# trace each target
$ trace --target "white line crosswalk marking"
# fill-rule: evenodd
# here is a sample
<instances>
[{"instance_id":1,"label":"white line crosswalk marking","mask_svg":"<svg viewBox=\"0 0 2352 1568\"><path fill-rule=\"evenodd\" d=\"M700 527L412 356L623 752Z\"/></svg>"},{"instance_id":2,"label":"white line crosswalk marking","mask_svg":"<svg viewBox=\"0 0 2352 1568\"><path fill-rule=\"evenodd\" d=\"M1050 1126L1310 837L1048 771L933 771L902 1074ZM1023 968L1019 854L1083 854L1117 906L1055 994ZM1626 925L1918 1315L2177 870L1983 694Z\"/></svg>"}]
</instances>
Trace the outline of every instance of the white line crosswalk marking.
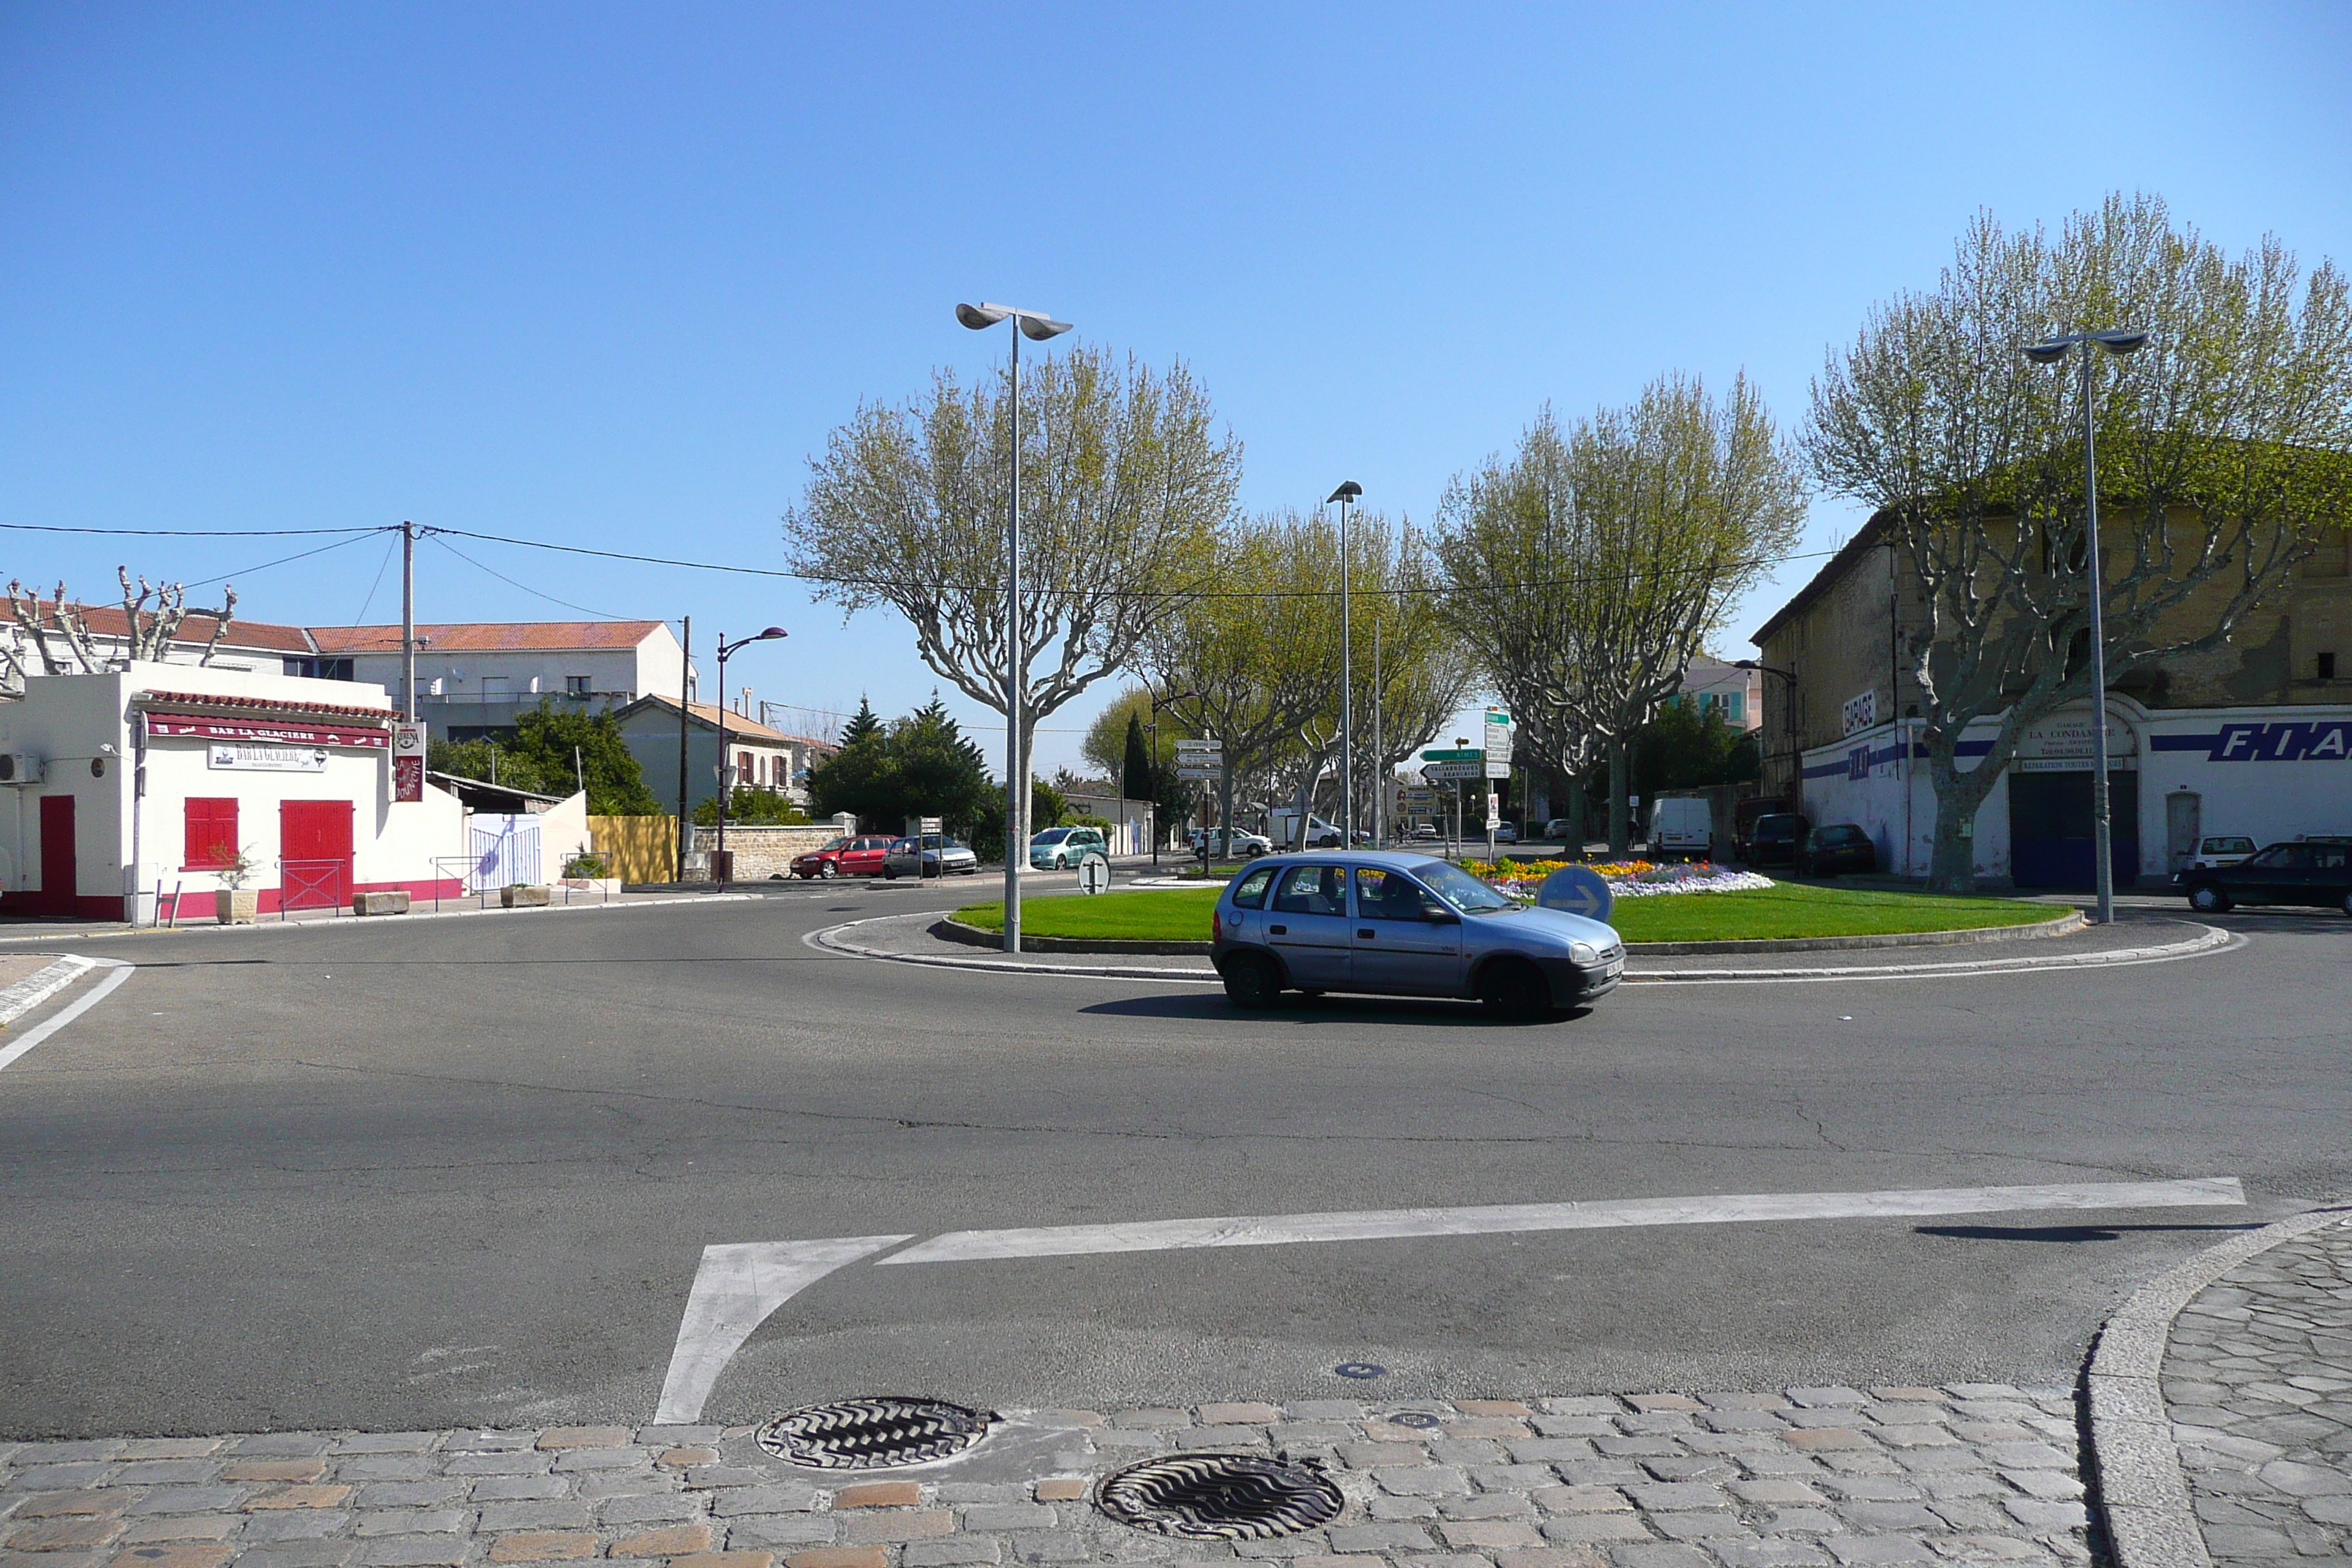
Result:
<instances>
[{"instance_id":1,"label":"white line crosswalk marking","mask_svg":"<svg viewBox=\"0 0 2352 1568\"><path fill-rule=\"evenodd\" d=\"M2044 1210L2118 1210L2195 1206L2242 1206L2246 1200L2237 1177L2168 1181L2069 1184L1847 1193L1742 1194L1248 1216L951 1232L877 1260L877 1266L1159 1250L1639 1226L1850 1218L1886 1218ZM912 1238L906 1235L707 1246L690 1291L655 1420L664 1424L694 1424L727 1364L759 1325L796 1294L838 1268Z\"/></svg>"}]
</instances>

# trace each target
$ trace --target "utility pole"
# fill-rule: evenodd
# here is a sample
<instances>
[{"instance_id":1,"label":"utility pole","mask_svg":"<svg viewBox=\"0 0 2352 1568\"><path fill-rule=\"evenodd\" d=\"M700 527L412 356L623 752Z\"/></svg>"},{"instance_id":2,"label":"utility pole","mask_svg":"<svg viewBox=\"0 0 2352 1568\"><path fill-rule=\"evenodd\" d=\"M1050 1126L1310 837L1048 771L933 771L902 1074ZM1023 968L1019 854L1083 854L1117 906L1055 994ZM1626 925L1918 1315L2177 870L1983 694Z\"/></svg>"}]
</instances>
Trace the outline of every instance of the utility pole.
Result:
<instances>
[{"instance_id":1,"label":"utility pole","mask_svg":"<svg viewBox=\"0 0 2352 1568\"><path fill-rule=\"evenodd\" d=\"M691 657L691 617L682 617L683 671L681 679L677 790L678 805L676 878L679 883L685 882L690 834L688 750L692 683Z\"/></svg>"},{"instance_id":2,"label":"utility pole","mask_svg":"<svg viewBox=\"0 0 2352 1568\"><path fill-rule=\"evenodd\" d=\"M1375 619L1375 667L1372 708L1374 766L1370 782L1373 792L1372 818L1373 847L1377 849L1385 847L1385 797L1388 780L1382 733L1382 624Z\"/></svg>"},{"instance_id":3,"label":"utility pole","mask_svg":"<svg viewBox=\"0 0 2352 1568\"><path fill-rule=\"evenodd\" d=\"M416 536L415 524L405 520L402 524L404 573L403 583L403 718L412 725L417 719L415 668L414 549Z\"/></svg>"}]
</instances>

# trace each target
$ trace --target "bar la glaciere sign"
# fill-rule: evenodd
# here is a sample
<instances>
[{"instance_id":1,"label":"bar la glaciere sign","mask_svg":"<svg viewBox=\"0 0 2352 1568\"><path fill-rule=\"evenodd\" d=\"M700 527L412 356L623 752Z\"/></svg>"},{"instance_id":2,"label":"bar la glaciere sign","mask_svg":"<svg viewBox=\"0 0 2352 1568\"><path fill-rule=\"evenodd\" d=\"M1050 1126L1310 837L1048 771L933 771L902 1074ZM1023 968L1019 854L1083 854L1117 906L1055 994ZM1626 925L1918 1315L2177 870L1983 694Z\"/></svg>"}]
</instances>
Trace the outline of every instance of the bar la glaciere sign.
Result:
<instances>
[{"instance_id":1,"label":"bar la glaciere sign","mask_svg":"<svg viewBox=\"0 0 2352 1568\"><path fill-rule=\"evenodd\" d=\"M329 747L389 751L392 737L384 729L239 717L150 712L146 719L150 737L198 739L207 742L207 767L213 770L292 773L324 772Z\"/></svg>"}]
</instances>

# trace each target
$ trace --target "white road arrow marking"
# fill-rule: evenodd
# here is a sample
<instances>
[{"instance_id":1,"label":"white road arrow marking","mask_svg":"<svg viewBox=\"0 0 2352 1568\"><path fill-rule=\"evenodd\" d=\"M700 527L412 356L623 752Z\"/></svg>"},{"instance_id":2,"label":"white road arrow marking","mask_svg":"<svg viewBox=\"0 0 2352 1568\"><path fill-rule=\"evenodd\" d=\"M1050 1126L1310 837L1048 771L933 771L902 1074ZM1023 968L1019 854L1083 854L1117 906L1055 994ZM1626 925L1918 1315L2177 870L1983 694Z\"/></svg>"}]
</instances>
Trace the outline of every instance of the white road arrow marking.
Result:
<instances>
[{"instance_id":1,"label":"white road arrow marking","mask_svg":"<svg viewBox=\"0 0 2352 1568\"><path fill-rule=\"evenodd\" d=\"M1780 1194L1751 1194L1255 1216L949 1233L879 1261L893 1264L1189 1248L1612 1227L1810 1219L1912 1216L2059 1208L2071 1209L2243 1205L2243 1192L2235 1177L2189 1181Z\"/></svg>"},{"instance_id":2,"label":"white road arrow marking","mask_svg":"<svg viewBox=\"0 0 2352 1568\"><path fill-rule=\"evenodd\" d=\"M1751 1194L1324 1213L952 1232L878 1260L877 1266L1174 1249L1616 1227L1843 1218L1885 1218L2043 1210L2102 1210L2242 1205L2246 1200L2237 1177L1846 1193ZM720 1373L758 1325L802 1289L843 1266L913 1238L889 1236L706 1247L691 1291L655 1419L661 1424L696 1423Z\"/></svg>"},{"instance_id":3,"label":"white road arrow marking","mask_svg":"<svg viewBox=\"0 0 2352 1568\"><path fill-rule=\"evenodd\" d=\"M706 1247L691 1289L655 1418L657 1425L695 1423L719 1373L756 1327L797 1292L842 1266L912 1237L899 1235Z\"/></svg>"}]
</instances>

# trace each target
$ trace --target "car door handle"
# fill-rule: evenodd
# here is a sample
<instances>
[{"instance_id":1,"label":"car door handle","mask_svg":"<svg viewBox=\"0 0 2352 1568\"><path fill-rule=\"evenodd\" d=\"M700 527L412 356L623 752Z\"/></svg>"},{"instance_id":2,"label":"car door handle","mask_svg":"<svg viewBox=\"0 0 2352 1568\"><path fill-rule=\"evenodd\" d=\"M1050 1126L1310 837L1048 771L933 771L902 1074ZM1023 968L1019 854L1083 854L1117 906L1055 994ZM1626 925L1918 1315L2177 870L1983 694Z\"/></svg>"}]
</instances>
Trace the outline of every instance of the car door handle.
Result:
<instances>
[{"instance_id":1,"label":"car door handle","mask_svg":"<svg viewBox=\"0 0 2352 1568\"><path fill-rule=\"evenodd\" d=\"M1358 939L1376 939L1376 930L1370 928L1361 928L1356 932Z\"/></svg>"},{"instance_id":2,"label":"car door handle","mask_svg":"<svg viewBox=\"0 0 2352 1568\"><path fill-rule=\"evenodd\" d=\"M1287 929L1286 924L1273 924L1268 927L1269 935L1280 935L1286 934Z\"/></svg>"}]
</instances>

